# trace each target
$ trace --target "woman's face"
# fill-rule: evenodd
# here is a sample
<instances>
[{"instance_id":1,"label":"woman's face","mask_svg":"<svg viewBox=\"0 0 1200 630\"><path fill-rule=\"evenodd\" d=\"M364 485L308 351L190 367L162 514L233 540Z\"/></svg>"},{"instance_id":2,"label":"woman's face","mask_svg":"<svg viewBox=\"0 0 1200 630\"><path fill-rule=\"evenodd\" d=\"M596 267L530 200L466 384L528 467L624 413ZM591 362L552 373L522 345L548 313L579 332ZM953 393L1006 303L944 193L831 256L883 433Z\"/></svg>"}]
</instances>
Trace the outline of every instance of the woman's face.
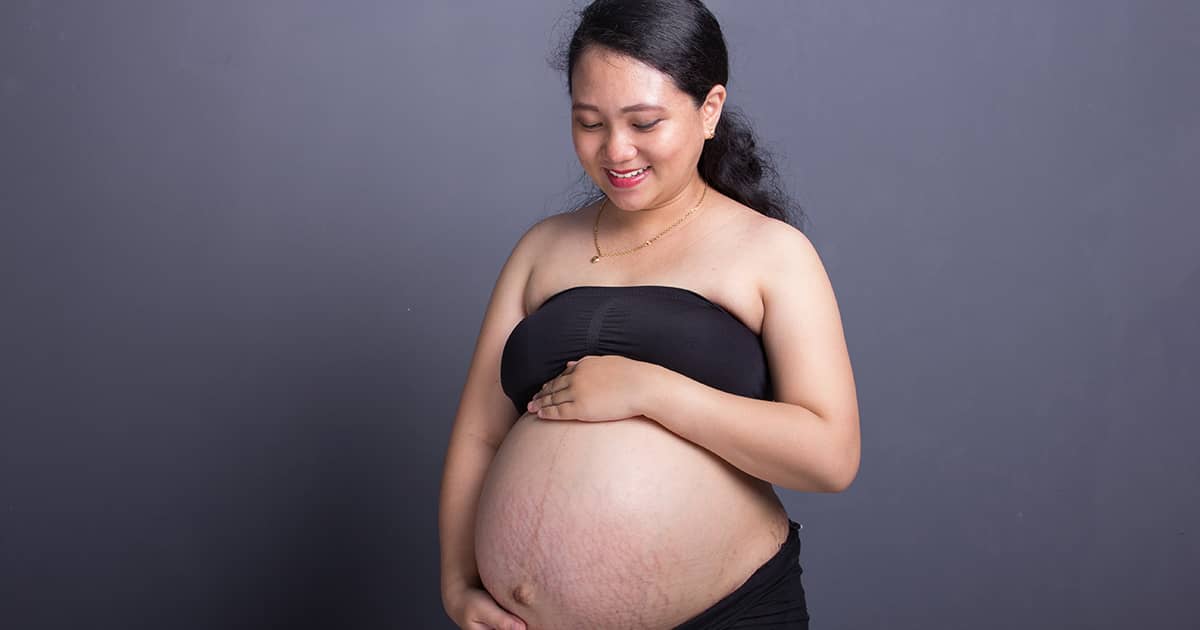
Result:
<instances>
[{"instance_id":1,"label":"woman's face","mask_svg":"<svg viewBox=\"0 0 1200 630\"><path fill-rule=\"evenodd\" d=\"M663 73L641 62L607 49L591 46L584 50L576 62L572 77L572 137L578 158L585 171L617 207L628 211L660 207L677 199L696 178L698 160L708 131L715 128L725 96L724 86L716 85L700 108Z\"/></svg>"}]
</instances>

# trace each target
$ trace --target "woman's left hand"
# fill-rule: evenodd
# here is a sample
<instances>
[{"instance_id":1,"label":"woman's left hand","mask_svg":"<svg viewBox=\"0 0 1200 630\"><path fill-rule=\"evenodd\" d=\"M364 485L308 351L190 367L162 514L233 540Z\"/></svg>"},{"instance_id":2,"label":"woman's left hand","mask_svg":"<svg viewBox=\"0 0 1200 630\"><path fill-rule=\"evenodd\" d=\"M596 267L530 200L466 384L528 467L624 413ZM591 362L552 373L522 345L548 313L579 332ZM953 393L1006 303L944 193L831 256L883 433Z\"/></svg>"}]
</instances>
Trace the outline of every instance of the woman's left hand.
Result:
<instances>
[{"instance_id":1,"label":"woman's left hand","mask_svg":"<svg viewBox=\"0 0 1200 630\"><path fill-rule=\"evenodd\" d=\"M568 362L563 372L543 385L526 407L528 411L536 413L539 418L554 420L573 420L591 422L600 422L624 419L640 415L641 404L651 387L653 365L618 355L586 355L577 360Z\"/></svg>"}]
</instances>

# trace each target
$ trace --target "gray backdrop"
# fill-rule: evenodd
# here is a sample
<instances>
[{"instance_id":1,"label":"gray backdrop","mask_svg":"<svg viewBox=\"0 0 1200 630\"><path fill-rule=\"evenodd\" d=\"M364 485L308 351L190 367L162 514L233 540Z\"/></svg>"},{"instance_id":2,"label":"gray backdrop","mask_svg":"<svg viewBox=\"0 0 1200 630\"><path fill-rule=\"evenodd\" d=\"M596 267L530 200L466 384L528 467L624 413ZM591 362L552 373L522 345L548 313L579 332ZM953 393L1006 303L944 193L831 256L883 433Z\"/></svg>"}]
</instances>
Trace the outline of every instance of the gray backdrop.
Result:
<instances>
[{"instance_id":1,"label":"gray backdrop","mask_svg":"<svg viewBox=\"0 0 1200 630\"><path fill-rule=\"evenodd\" d=\"M532 223L567 206L578 180L563 79L545 62L569 25L566 2L190 2L43 0L0 4L0 172L3 394L0 405L0 626L7 628L442 628L435 507L446 440L488 293L513 242ZM809 230L837 290L860 394L863 454L859 478L841 495L780 494L802 529L805 576L814 628L1196 628L1200 332L1200 81L1200 4L1126 1L711 2L731 45L730 99L750 116L812 220Z\"/></svg>"}]
</instances>

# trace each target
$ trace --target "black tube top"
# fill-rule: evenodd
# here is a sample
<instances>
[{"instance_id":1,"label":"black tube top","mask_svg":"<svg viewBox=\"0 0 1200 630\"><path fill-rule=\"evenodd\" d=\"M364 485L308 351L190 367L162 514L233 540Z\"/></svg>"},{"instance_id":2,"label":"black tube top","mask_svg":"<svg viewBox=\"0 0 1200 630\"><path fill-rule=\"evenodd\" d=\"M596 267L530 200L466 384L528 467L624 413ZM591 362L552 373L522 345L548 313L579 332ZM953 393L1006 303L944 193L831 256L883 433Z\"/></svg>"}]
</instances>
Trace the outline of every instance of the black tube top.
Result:
<instances>
[{"instance_id":1,"label":"black tube top","mask_svg":"<svg viewBox=\"0 0 1200 630\"><path fill-rule=\"evenodd\" d=\"M631 285L615 286L586 285L567 288L547 298L542 305L513 328L503 348L500 373L501 386L520 414L544 383L564 371L567 362L588 355L622 355L632 359L654 363L715 388L738 395L769 400L773 392L762 339L724 308L691 289L662 285Z\"/></svg>"}]
</instances>

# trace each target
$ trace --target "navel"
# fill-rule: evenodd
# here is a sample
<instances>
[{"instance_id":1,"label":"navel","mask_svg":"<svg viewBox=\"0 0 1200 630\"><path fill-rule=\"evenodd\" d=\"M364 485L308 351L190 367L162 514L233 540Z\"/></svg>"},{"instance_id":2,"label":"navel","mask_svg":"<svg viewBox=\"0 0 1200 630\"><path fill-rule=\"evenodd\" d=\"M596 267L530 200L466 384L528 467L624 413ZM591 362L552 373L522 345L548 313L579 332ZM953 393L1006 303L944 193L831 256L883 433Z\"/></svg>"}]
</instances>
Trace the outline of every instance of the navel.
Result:
<instances>
[{"instance_id":1,"label":"navel","mask_svg":"<svg viewBox=\"0 0 1200 630\"><path fill-rule=\"evenodd\" d=\"M531 606L533 602L533 598L534 594L532 586L528 584L520 584L513 589L511 594L514 601L522 605Z\"/></svg>"}]
</instances>

